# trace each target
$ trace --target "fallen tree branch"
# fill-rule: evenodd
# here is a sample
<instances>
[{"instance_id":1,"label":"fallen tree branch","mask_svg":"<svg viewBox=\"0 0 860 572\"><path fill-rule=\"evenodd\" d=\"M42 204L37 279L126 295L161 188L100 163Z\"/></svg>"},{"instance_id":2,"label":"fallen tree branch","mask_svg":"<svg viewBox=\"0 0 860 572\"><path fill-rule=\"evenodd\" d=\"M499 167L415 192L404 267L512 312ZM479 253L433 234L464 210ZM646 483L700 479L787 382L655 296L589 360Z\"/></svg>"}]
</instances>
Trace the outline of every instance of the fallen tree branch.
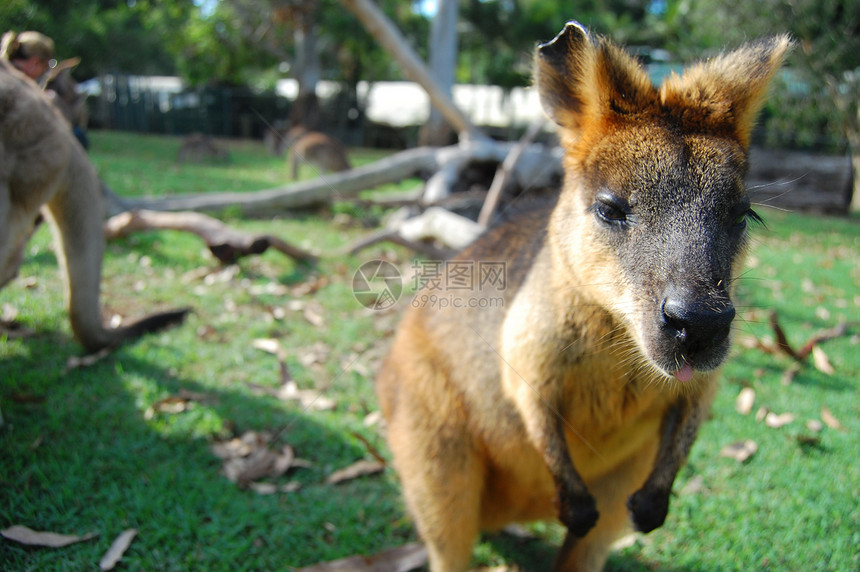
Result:
<instances>
[{"instance_id":1,"label":"fallen tree branch","mask_svg":"<svg viewBox=\"0 0 860 572\"><path fill-rule=\"evenodd\" d=\"M398 226L397 231L400 236L408 240L416 242L431 239L435 240L454 250L459 250L471 244L485 229L472 220L447 210L440 207L431 207L420 215L405 220Z\"/></svg>"},{"instance_id":2,"label":"fallen tree branch","mask_svg":"<svg viewBox=\"0 0 860 572\"><path fill-rule=\"evenodd\" d=\"M371 164L309 180L274 188L251 192L221 192L138 198L125 200L129 208L165 211L202 211L238 207L246 214L269 214L275 210L298 208L323 203L333 198L347 198L367 189L409 178L417 173L435 171L438 166L437 149L424 147L404 151Z\"/></svg>"},{"instance_id":3,"label":"fallen tree branch","mask_svg":"<svg viewBox=\"0 0 860 572\"><path fill-rule=\"evenodd\" d=\"M457 145L441 148L421 147L401 152L368 165L310 180L275 188L252 192L223 192L137 198L123 200L128 209L141 209L161 211L209 211L238 206L245 214L270 214L275 211L304 207L324 203L332 199L345 199L353 197L362 191L418 175L436 173L428 182L423 201L431 203L443 199L449 195L463 168L472 162L502 162L508 155L514 144L487 140L461 142ZM514 172L518 182L534 186L547 185L553 174L561 170L560 160L548 149L542 145L530 145L525 148Z\"/></svg>"},{"instance_id":4,"label":"fallen tree branch","mask_svg":"<svg viewBox=\"0 0 860 572\"><path fill-rule=\"evenodd\" d=\"M271 247L294 259L314 264L318 259L316 255L294 246L277 237L269 235L257 235L239 232L218 220L203 214L194 212L161 212L146 210L136 210L123 212L108 219L104 224L106 239L112 239L122 237L138 231L160 229L183 231L195 234L204 240L212 253L222 263L229 264L244 256L263 253Z\"/></svg>"},{"instance_id":5,"label":"fallen tree branch","mask_svg":"<svg viewBox=\"0 0 860 572\"><path fill-rule=\"evenodd\" d=\"M351 255L354 255L366 248L382 242L391 242L406 247L423 254L435 260L443 260L449 258L452 254L454 250L443 250L427 242L409 240L400 235L396 229L384 229L366 236L351 244L345 252Z\"/></svg>"},{"instance_id":6,"label":"fallen tree branch","mask_svg":"<svg viewBox=\"0 0 860 572\"><path fill-rule=\"evenodd\" d=\"M513 176L515 167L522 154L544 124L544 120L541 118L531 123L523 136L507 155L500 165L489 189L483 206L477 219L478 225L488 226L498 206L503 191Z\"/></svg>"}]
</instances>

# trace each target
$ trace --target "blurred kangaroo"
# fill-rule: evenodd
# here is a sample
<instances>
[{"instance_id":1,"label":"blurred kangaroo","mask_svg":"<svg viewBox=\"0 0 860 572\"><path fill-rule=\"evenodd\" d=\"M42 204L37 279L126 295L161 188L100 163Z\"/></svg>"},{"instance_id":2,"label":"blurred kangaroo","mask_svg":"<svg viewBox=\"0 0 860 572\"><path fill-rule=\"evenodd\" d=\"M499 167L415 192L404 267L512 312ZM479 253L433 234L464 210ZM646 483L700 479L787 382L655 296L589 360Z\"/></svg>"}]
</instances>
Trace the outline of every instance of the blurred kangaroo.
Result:
<instances>
[{"instance_id":1,"label":"blurred kangaroo","mask_svg":"<svg viewBox=\"0 0 860 572\"><path fill-rule=\"evenodd\" d=\"M102 259L105 245L101 183L85 152L73 135L69 125L47 95L29 78L14 68L8 61L0 59L0 190L0 289L16 276L23 260L26 245L42 211L50 221L56 244L57 257L65 279L65 292L72 329L78 342L89 352L118 345L122 342L181 321L188 310L180 310L151 315L125 327L110 329L103 326L99 301Z\"/></svg>"},{"instance_id":2,"label":"blurred kangaroo","mask_svg":"<svg viewBox=\"0 0 860 572\"><path fill-rule=\"evenodd\" d=\"M288 150L292 178L297 181L300 162L308 162L321 171L336 172L351 169L346 150L342 144L334 138L323 133L309 130L302 126L294 126L283 135L277 134L273 137L267 137L267 146L271 148L274 154L279 155Z\"/></svg>"},{"instance_id":3,"label":"blurred kangaroo","mask_svg":"<svg viewBox=\"0 0 860 572\"><path fill-rule=\"evenodd\" d=\"M406 313L377 379L376 388L406 502L427 547L433 572L467 570L477 533L516 522L559 518L569 531L554 565L557 570L601 571L613 542L631 526L646 533L664 524L673 482L711 405L720 367L729 351L733 317L732 288L744 261L748 222L757 220L744 185L751 128L771 80L791 42L783 36L758 41L691 67L654 88L643 68L624 50L571 21L555 39L536 48L535 83L545 112L559 125L566 176L555 206L531 211L486 233L456 258L465 261L502 261L506 266L504 304L480 304L493 292L450 290L444 294L457 299L440 308L418 304Z\"/></svg>"}]
</instances>

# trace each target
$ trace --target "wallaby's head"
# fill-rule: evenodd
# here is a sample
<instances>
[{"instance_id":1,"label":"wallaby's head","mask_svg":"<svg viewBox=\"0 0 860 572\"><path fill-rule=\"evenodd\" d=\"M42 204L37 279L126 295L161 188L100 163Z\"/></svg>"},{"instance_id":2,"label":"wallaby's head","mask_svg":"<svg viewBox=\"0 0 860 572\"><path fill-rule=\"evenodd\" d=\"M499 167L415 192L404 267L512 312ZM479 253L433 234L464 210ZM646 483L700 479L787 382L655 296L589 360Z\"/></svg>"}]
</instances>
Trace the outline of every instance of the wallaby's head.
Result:
<instances>
[{"instance_id":1,"label":"wallaby's head","mask_svg":"<svg viewBox=\"0 0 860 572\"><path fill-rule=\"evenodd\" d=\"M565 185L550 224L550 239L570 277L570 286L609 311L626 328L651 369L687 382L695 372L718 368L728 353L730 327L736 313L730 297L732 285L742 266L749 220L756 219L744 182L751 129L771 79L789 47L789 38L781 36L756 42L687 69L682 76L674 75L655 88L644 70L630 55L604 38L591 36L580 24L571 21L555 39L537 47L535 81L544 110L560 126L560 137L565 150Z\"/></svg>"}]
</instances>

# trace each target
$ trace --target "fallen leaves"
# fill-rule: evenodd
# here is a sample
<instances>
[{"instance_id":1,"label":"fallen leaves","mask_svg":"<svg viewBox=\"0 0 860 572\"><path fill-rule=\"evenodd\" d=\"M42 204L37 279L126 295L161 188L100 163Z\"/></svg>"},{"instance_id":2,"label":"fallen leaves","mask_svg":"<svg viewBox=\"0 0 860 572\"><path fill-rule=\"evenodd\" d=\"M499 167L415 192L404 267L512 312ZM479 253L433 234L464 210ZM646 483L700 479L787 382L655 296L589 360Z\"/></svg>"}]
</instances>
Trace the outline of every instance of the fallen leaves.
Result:
<instances>
[{"instance_id":1,"label":"fallen leaves","mask_svg":"<svg viewBox=\"0 0 860 572\"><path fill-rule=\"evenodd\" d=\"M255 348L273 355L277 358L279 364L281 384L278 388L267 387L257 384L251 384L252 389L258 392L272 396L284 401L299 401L304 409L323 411L333 410L337 405L335 401L323 395L321 391L316 390L300 389L290 374L286 360L288 354L277 339L255 339L252 343ZM305 368L320 363L328 357L330 348L324 344L318 343L300 353L299 360Z\"/></svg>"},{"instance_id":2,"label":"fallen leaves","mask_svg":"<svg viewBox=\"0 0 860 572\"><path fill-rule=\"evenodd\" d=\"M288 444L273 449L271 435L263 432L247 431L240 436L224 441L213 443L211 451L223 461L222 470L225 476L232 482L243 488L249 488L261 494L270 494L276 492L292 492L297 490L297 485L293 484L279 486L268 483L259 483L260 479L281 477L292 468L306 468L310 466L309 462L296 458L293 449Z\"/></svg>"},{"instance_id":3,"label":"fallen leaves","mask_svg":"<svg viewBox=\"0 0 860 572\"><path fill-rule=\"evenodd\" d=\"M102 350L81 356L73 356L68 359L63 374L67 373L72 370L76 369L89 367L99 362L112 353L114 348L103 348Z\"/></svg>"},{"instance_id":4,"label":"fallen leaves","mask_svg":"<svg viewBox=\"0 0 860 572\"><path fill-rule=\"evenodd\" d=\"M798 371L797 364L803 364L810 355L812 356L812 363L815 368L826 375L834 375L836 371L829 358L820 345L824 342L847 334L849 326L848 322L843 322L832 328L820 331L813 335L797 350L790 342L776 312L771 312L769 316L769 323L774 333L775 341L759 340L755 338L748 339L743 342L746 347L759 349L771 355L783 354L791 358L796 362L786 373L783 377L783 384L787 385L791 383Z\"/></svg>"},{"instance_id":5,"label":"fallen leaves","mask_svg":"<svg viewBox=\"0 0 860 572\"><path fill-rule=\"evenodd\" d=\"M386 550L370 556L356 555L333 561L308 566L297 570L297 572L407 572L423 566L427 563L428 559L426 548L420 543L411 543L406 545Z\"/></svg>"},{"instance_id":6,"label":"fallen leaves","mask_svg":"<svg viewBox=\"0 0 860 572\"><path fill-rule=\"evenodd\" d=\"M825 425L833 429L841 429L842 425L832 414L827 406L823 406L821 410L821 420L815 419L808 419L804 426L809 433L805 434L799 433L794 434L792 440L804 449L821 448L821 438L819 434L823 429ZM762 424L771 429L779 429L793 423L796 419L796 414L789 412L777 413L762 405L755 414L755 421ZM756 442L750 439L745 439L733 443L724 447L720 452L720 456L731 458L742 463L751 458L758 450ZM754 389L745 386L739 393L735 401L735 410L742 415L748 415L752 410L756 395Z\"/></svg>"},{"instance_id":7,"label":"fallen leaves","mask_svg":"<svg viewBox=\"0 0 860 572\"><path fill-rule=\"evenodd\" d=\"M792 413L775 414L774 412L768 412L764 418L765 425L771 428L779 428L794 421L795 417Z\"/></svg>"},{"instance_id":8,"label":"fallen leaves","mask_svg":"<svg viewBox=\"0 0 860 572\"><path fill-rule=\"evenodd\" d=\"M112 570L119 562L126 551L137 534L137 529L127 529L116 538L107 552L102 558L99 563L100 569L104 571Z\"/></svg>"},{"instance_id":9,"label":"fallen leaves","mask_svg":"<svg viewBox=\"0 0 860 572\"><path fill-rule=\"evenodd\" d=\"M842 425L839 421L831 412L827 406L823 406L820 413L821 419L829 428L838 430L842 430Z\"/></svg>"},{"instance_id":10,"label":"fallen leaves","mask_svg":"<svg viewBox=\"0 0 860 572\"><path fill-rule=\"evenodd\" d=\"M208 395L183 389L178 392L178 394L169 396L154 403L144 412L144 419L151 420L157 414L161 414L176 415L192 409L195 403L208 401Z\"/></svg>"},{"instance_id":11,"label":"fallen leaves","mask_svg":"<svg viewBox=\"0 0 860 572\"><path fill-rule=\"evenodd\" d=\"M99 534L91 533L83 535L73 535L51 532L37 531L22 525L16 525L0 530L0 536L8 540L34 547L49 548L60 548L95 538ZM99 563L100 569L105 571L113 569L119 562L129 547L133 539L137 534L137 529L129 529L120 534L114 541Z\"/></svg>"},{"instance_id":12,"label":"fallen leaves","mask_svg":"<svg viewBox=\"0 0 860 572\"><path fill-rule=\"evenodd\" d=\"M25 526L21 525L15 525L0 531L0 535L7 539L26 545L43 547L58 548L72 544L92 539L97 536L95 533L89 533L82 536L62 534L51 532L36 531Z\"/></svg>"},{"instance_id":13,"label":"fallen leaves","mask_svg":"<svg viewBox=\"0 0 860 572\"><path fill-rule=\"evenodd\" d=\"M736 399L735 406L736 411L742 415L746 415L750 413L755 400L755 391L749 387L745 387L740 392Z\"/></svg>"},{"instance_id":14,"label":"fallen leaves","mask_svg":"<svg viewBox=\"0 0 860 572\"><path fill-rule=\"evenodd\" d=\"M383 462L376 460L360 460L342 469L335 471L327 478L326 482L333 485L357 478L382 472L386 466Z\"/></svg>"},{"instance_id":15,"label":"fallen leaves","mask_svg":"<svg viewBox=\"0 0 860 572\"><path fill-rule=\"evenodd\" d=\"M4 302L0 308L0 334L8 339L25 338L32 336L35 332L31 329L24 327L17 319L19 313L17 308L6 302Z\"/></svg>"},{"instance_id":16,"label":"fallen leaves","mask_svg":"<svg viewBox=\"0 0 860 572\"><path fill-rule=\"evenodd\" d=\"M812 347L811 351L814 365L818 370L827 375L835 375L835 370L823 349L816 345Z\"/></svg>"},{"instance_id":17,"label":"fallen leaves","mask_svg":"<svg viewBox=\"0 0 860 572\"><path fill-rule=\"evenodd\" d=\"M748 439L738 441L724 447L720 452L720 456L730 458L742 463L746 461L754 455L758 450L758 446L755 441Z\"/></svg>"}]
</instances>

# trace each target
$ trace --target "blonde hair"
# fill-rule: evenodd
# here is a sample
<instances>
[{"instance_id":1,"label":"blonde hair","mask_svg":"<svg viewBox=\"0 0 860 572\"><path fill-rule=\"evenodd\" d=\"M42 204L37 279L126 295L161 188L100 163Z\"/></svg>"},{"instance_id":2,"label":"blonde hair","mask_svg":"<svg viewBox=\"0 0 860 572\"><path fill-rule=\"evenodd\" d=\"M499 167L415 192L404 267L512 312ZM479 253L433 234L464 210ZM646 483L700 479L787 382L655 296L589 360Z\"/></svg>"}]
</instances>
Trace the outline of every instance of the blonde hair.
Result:
<instances>
[{"instance_id":1,"label":"blonde hair","mask_svg":"<svg viewBox=\"0 0 860 572\"><path fill-rule=\"evenodd\" d=\"M16 35L14 32L7 32L3 38L3 55L10 60L25 59L36 57L41 60L46 61L53 59L55 46L53 40L49 37L37 31L26 31Z\"/></svg>"}]
</instances>

